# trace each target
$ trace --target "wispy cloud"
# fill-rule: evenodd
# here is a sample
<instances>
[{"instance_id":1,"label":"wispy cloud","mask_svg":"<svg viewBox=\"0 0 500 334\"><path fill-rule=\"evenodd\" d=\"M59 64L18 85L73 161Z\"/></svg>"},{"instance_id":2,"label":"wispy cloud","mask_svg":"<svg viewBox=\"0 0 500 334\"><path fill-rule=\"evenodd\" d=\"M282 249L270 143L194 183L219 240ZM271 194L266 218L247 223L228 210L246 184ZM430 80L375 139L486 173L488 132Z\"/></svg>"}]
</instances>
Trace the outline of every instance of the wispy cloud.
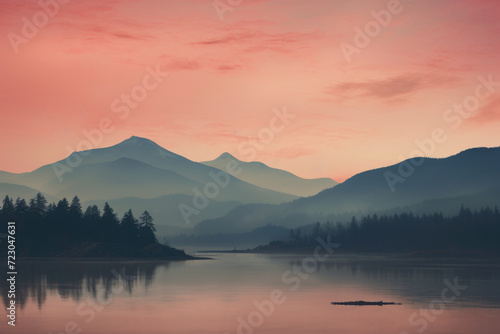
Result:
<instances>
[{"instance_id":1,"label":"wispy cloud","mask_svg":"<svg viewBox=\"0 0 500 334\"><path fill-rule=\"evenodd\" d=\"M228 72L237 70L241 68L241 66L239 65L221 65L217 67L217 70L221 72Z\"/></svg>"},{"instance_id":2,"label":"wispy cloud","mask_svg":"<svg viewBox=\"0 0 500 334\"><path fill-rule=\"evenodd\" d=\"M256 32L244 32L246 33L233 34L229 34L222 37L210 39L202 40L194 43L192 44L205 45L215 45L235 43L242 43L250 39L252 39L256 38L260 35Z\"/></svg>"},{"instance_id":3,"label":"wispy cloud","mask_svg":"<svg viewBox=\"0 0 500 334\"><path fill-rule=\"evenodd\" d=\"M314 177L316 165L330 166L340 175L384 165L396 150L391 141L397 137L398 150L431 130L442 118L443 111L470 93L476 84L478 75L491 72L496 81L500 79L497 56L500 52L500 0L457 1L413 1L401 16L394 17L389 27L367 47L351 66L347 66L338 46L341 41L353 41L355 26L364 27L370 11L383 9L370 0L348 1L246 0L229 13L224 23L219 20L210 0L170 1L146 0L75 0L61 6L58 14L26 45L22 44L20 57L15 54L8 38L0 38L0 97L4 127L0 133L0 139L6 142L15 137L24 139L0 148L3 157L1 169L25 171L66 156L65 144L75 145L105 117L113 119L118 115L110 110L110 103L139 84L146 67L160 64L163 72L179 71L156 90L125 121L115 122L115 132L106 136L106 144L133 134L144 135L196 160L236 149L241 142L258 139L259 129L268 126L270 109L285 104L300 117L258 155L278 162L309 153L303 146L313 147L311 167L299 158L293 164L296 170ZM440 155L456 153L456 146L467 147L472 137L480 139L473 145L498 143L496 128L485 124L500 121L500 103L498 98L483 102L476 116L466 119L471 128L459 128L454 139L441 146ZM31 19L40 8L37 0L0 0L0 34L5 37L11 32L21 35L24 17ZM388 111L404 110L404 113L388 115Z\"/></svg>"},{"instance_id":4,"label":"wispy cloud","mask_svg":"<svg viewBox=\"0 0 500 334\"><path fill-rule=\"evenodd\" d=\"M142 35L138 35L125 32L110 32L110 33L112 36L124 39L139 40L148 40L152 38L152 36Z\"/></svg>"},{"instance_id":5,"label":"wispy cloud","mask_svg":"<svg viewBox=\"0 0 500 334\"><path fill-rule=\"evenodd\" d=\"M268 33L257 30L244 30L240 32L227 34L221 37L201 40L193 43L193 45L210 46L239 46L243 45L246 51L256 52L265 51L282 51L285 47L289 50L293 47L303 46L324 37L323 33L315 32L301 33L297 32L275 33Z\"/></svg>"},{"instance_id":6,"label":"wispy cloud","mask_svg":"<svg viewBox=\"0 0 500 334\"><path fill-rule=\"evenodd\" d=\"M387 100L400 101L421 90L432 88L449 86L451 83L455 83L459 80L452 76L422 75L424 74L408 74L404 75L392 77L384 79L377 80L357 81L343 82L327 88L325 93L339 99L349 99L363 97Z\"/></svg>"},{"instance_id":7,"label":"wispy cloud","mask_svg":"<svg viewBox=\"0 0 500 334\"><path fill-rule=\"evenodd\" d=\"M177 59L169 62L166 67L169 70L196 70L201 68L202 67L200 63L198 61L185 59Z\"/></svg>"},{"instance_id":8,"label":"wispy cloud","mask_svg":"<svg viewBox=\"0 0 500 334\"><path fill-rule=\"evenodd\" d=\"M490 123L500 121L500 95L498 94L493 96L489 99L485 105L484 105L478 110L476 115L470 119L471 124L476 124L483 125L486 123Z\"/></svg>"}]
</instances>

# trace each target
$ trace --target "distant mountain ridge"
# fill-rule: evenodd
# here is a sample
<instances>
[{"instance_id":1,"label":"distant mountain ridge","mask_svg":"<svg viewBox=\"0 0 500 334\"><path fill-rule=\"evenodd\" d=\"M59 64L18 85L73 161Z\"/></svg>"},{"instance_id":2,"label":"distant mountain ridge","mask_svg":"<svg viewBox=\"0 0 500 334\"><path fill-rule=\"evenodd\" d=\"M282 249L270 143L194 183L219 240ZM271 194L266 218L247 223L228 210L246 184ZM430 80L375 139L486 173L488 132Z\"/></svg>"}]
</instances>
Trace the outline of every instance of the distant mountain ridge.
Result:
<instances>
[{"instance_id":1,"label":"distant mountain ridge","mask_svg":"<svg viewBox=\"0 0 500 334\"><path fill-rule=\"evenodd\" d=\"M424 209L426 201L429 205L440 200L444 201L448 208L453 204L459 208L462 200L481 193L494 193L500 186L500 147L493 148L479 148L469 149L447 158L436 159L432 158L422 158L420 165L414 167L415 160L407 160L397 164L360 173L332 188L326 189L314 196L300 199L279 205L266 205L252 204L239 206L230 211L225 217L200 222L194 229L199 233L204 233L208 231L232 233L242 233L270 223L281 225L286 224L293 225L310 223L325 216L385 211L404 207ZM406 177L401 176L401 166L413 166L413 171ZM401 177L391 190L388 175Z\"/></svg>"},{"instance_id":2,"label":"distant mountain ridge","mask_svg":"<svg viewBox=\"0 0 500 334\"><path fill-rule=\"evenodd\" d=\"M269 224L287 227L294 227L333 217L347 217L360 213L413 211L424 212L440 209L448 213L465 202L477 207L484 203L491 206L500 200L500 147L469 149L452 156L440 159L426 158L407 160L395 165L362 172L337 185L330 179L305 180L283 170L275 169L258 162L241 162L226 152L214 160L201 163L193 161L167 150L147 139L134 136L114 146L73 153L67 158L51 165L43 166L31 172L17 174L0 171L0 196L32 198L39 190L51 201L78 195L85 204L96 204L100 206L106 201L113 203L119 213L122 208L131 208L136 212L147 210L154 213L159 230L166 226L175 230L185 232L195 226L193 232L197 234L236 233L245 233ZM78 164L73 164L71 171L64 174L61 183L54 170L54 164L66 164L67 160L77 161L81 158ZM226 167L228 162L236 162L241 168L241 172L234 176L226 174ZM183 204L197 209L188 222L179 209ZM214 179L214 175L228 181L222 186ZM293 192L303 194L315 194L308 197L295 196ZM214 195L214 186L219 188Z\"/></svg>"},{"instance_id":3,"label":"distant mountain ridge","mask_svg":"<svg viewBox=\"0 0 500 334\"><path fill-rule=\"evenodd\" d=\"M311 196L316 194L325 189L336 186L338 183L329 178L305 179L286 171L270 167L260 162L244 162L238 159L226 152L214 160L201 162L206 165L217 168L230 174L246 182L259 186L259 187L303 197ZM237 168L228 168L228 166L237 166ZM233 172L233 169L238 172Z\"/></svg>"},{"instance_id":4,"label":"distant mountain ridge","mask_svg":"<svg viewBox=\"0 0 500 334\"><path fill-rule=\"evenodd\" d=\"M117 204L117 208L134 207L133 202L142 210L146 209L156 213L158 226L164 224L186 228L204 219L222 216L238 205L248 203L271 203L276 204L290 201L299 197L288 193L277 191L246 182L214 167L190 160L178 154L166 150L149 139L133 136L113 146L72 153L67 158L39 168L31 172L17 174L0 171L0 196L32 198L36 192L41 192L51 201L65 197L70 198L76 195L84 202L102 205L106 200ZM206 209L195 208L188 222L180 213L179 206L186 205L194 208L199 193L209 199ZM215 197L206 192L214 190L206 186L219 186Z\"/></svg>"},{"instance_id":5,"label":"distant mountain ridge","mask_svg":"<svg viewBox=\"0 0 500 334\"><path fill-rule=\"evenodd\" d=\"M241 203L259 202L264 203L279 203L295 199L295 196L277 192L255 186L228 175L222 175L220 170L190 160L172 152L166 150L150 140L134 136L114 146L73 153L65 159L42 167L30 173L16 174L4 172L0 174L0 182L22 185L35 189L55 197L70 197L77 195L83 200L108 200L128 197L151 198L172 194L194 195L193 189L203 190L206 184L214 182L214 175L229 180L228 184L215 200L228 201L237 201ZM56 175L56 168L69 170L64 174Z\"/></svg>"}]
</instances>

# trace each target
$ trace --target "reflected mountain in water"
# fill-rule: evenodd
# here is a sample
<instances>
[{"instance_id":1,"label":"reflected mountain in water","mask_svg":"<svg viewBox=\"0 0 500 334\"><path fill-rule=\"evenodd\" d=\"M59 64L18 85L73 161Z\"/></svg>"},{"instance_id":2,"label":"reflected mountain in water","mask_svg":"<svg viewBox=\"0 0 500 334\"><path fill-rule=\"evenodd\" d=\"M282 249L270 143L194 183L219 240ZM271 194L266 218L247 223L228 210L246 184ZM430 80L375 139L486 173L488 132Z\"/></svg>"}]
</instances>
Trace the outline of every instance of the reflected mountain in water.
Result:
<instances>
[{"instance_id":1,"label":"reflected mountain in water","mask_svg":"<svg viewBox=\"0 0 500 334\"><path fill-rule=\"evenodd\" d=\"M147 288L152 284L156 271L159 267L168 268L169 262L92 262L82 261L74 262L60 261L54 262L31 261L17 263L16 300L16 305L22 309L28 302L36 302L41 309L48 295L56 292L63 299L71 298L75 302L80 301L84 295L89 296L94 299L99 298L107 300L111 294L125 291L131 295L134 289L138 287ZM6 280L1 280L0 291L4 306L9 302L8 293L9 288Z\"/></svg>"}]
</instances>

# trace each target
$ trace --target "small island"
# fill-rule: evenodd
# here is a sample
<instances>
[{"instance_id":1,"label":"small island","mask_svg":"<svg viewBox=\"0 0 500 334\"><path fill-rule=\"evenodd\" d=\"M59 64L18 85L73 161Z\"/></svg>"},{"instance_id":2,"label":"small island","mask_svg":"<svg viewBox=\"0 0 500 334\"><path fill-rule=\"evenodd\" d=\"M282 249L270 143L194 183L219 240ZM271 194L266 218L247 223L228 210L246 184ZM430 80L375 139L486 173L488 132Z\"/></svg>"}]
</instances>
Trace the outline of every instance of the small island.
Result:
<instances>
[{"instance_id":1,"label":"small island","mask_svg":"<svg viewBox=\"0 0 500 334\"><path fill-rule=\"evenodd\" d=\"M84 212L79 199L76 195L69 203L65 197L57 203L48 203L43 194L38 193L34 198L30 199L28 204L25 199L17 198L15 201L8 196L4 198L0 212L0 220L6 222L11 221L16 223L16 249L18 258L73 259L144 259L167 260L186 260L194 258L183 251L158 242L155 234L156 230L152 216L145 210L137 220L133 215L132 210L128 210L120 221L109 203L105 203L102 213L96 205L88 206ZM2 251L7 248L3 246Z\"/></svg>"}]
</instances>

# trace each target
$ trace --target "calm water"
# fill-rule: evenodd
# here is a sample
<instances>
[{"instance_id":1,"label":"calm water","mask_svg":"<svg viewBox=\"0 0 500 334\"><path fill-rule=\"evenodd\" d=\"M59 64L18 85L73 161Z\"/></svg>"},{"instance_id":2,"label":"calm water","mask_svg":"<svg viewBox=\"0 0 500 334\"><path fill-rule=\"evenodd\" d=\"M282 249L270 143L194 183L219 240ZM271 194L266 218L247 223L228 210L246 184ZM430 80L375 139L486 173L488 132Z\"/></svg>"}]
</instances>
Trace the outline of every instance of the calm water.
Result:
<instances>
[{"instance_id":1,"label":"calm water","mask_svg":"<svg viewBox=\"0 0 500 334\"><path fill-rule=\"evenodd\" d=\"M31 262L18 265L16 328L7 325L6 310L2 307L0 333L85 333L284 333L378 333L441 333L500 333L500 266L477 262L453 260L404 260L379 257L332 256L320 263L299 255L210 254L215 259L171 263L137 262L58 262ZM350 300L383 301L401 302L402 306L332 306L329 302ZM5 306L6 298L5 282L1 286Z\"/></svg>"}]
</instances>

